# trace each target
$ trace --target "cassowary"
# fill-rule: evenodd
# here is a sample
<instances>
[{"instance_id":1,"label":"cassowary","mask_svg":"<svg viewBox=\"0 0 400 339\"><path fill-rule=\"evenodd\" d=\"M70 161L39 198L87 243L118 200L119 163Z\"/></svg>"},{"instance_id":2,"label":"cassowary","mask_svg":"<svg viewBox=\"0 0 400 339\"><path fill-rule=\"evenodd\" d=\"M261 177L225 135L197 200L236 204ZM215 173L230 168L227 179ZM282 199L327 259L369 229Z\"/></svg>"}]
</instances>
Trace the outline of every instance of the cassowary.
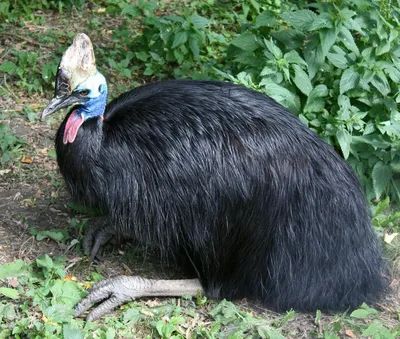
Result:
<instances>
[{"instance_id":1,"label":"cassowary","mask_svg":"<svg viewBox=\"0 0 400 339\"><path fill-rule=\"evenodd\" d=\"M200 290L211 298L217 298L257 300L278 311L293 309L302 311L329 310L343 310L377 300L387 286L386 271L378 240L371 225L367 205L358 181L351 169L332 147L319 138L287 110L267 96L244 87L223 82L175 80L146 85L129 91L106 105L107 85L104 77L96 68L92 44L86 35L79 34L63 56L57 74L55 95L42 114L43 118L66 106L74 105L59 128L56 137L56 149L59 168L74 199L88 206L99 208L107 214L107 224L85 235L84 248L91 249L91 258L95 257L98 250L112 235L135 239L145 245L157 249L162 256L172 257L192 280L154 280L131 276L123 276L104 280L93 287L88 295L77 307L77 316L99 301L104 301L87 316L94 320L124 302L143 296L169 296L194 295Z\"/></svg>"}]
</instances>

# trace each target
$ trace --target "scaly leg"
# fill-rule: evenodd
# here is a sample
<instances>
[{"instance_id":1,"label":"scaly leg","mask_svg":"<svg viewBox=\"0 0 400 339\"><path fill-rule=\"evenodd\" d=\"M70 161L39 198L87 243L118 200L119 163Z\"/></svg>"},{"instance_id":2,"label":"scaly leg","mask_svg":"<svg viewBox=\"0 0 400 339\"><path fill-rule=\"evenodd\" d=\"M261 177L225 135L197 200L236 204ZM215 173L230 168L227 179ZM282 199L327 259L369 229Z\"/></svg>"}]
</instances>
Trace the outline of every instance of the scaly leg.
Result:
<instances>
[{"instance_id":1,"label":"scaly leg","mask_svg":"<svg viewBox=\"0 0 400 339\"><path fill-rule=\"evenodd\" d=\"M190 295L195 296L198 291L204 291L198 279L170 280L159 280L147 279L139 277L125 276L119 276L114 278L106 279L94 285L89 289L89 293L76 307L75 317L79 316L96 303L103 302L88 314L87 319L89 321L94 320L109 312L118 306L126 302L131 301L137 298L148 296L177 296Z\"/></svg>"}]
</instances>

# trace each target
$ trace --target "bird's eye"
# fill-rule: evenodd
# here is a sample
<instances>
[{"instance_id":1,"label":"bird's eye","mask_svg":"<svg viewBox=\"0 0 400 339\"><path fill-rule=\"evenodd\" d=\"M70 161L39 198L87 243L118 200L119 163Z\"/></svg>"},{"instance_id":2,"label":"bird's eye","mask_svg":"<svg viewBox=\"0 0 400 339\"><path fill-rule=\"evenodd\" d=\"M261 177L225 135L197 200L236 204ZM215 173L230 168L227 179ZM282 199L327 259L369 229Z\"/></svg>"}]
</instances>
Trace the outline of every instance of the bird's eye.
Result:
<instances>
[{"instance_id":1,"label":"bird's eye","mask_svg":"<svg viewBox=\"0 0 400 339\"><path fill-rule=\"evenodd\" d=\"M83 90L79 92L81 96L82 96L86 97L89 93L89 91L87 90Z\"/></svg>"}]
</instances>

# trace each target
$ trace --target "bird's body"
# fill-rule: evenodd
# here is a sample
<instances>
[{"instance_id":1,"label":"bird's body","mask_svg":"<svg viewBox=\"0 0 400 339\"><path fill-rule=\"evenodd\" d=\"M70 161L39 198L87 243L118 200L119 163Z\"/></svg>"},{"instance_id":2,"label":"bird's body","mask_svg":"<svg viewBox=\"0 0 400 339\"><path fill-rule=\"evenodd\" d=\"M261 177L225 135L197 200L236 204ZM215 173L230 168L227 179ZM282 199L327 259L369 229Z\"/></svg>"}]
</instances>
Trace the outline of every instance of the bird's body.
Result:
<instances>
[{"instance_id":1,"label":"bird's body","mask_svg":"<svg viewBox=\"0 0 400 339\"><path fill-rule=\"evenodd\" d=\"M104 209L109 217L109 226L114 232L160 250L163 255L173 255L186 270L199 278L207 295L219 298L256 298L281 310L344 309L370 299L381 287L379 247L370 224L365 201L356 178L349 167L331 148L290 113L268 97L240 86L220 82L170 81L140 87L122 95L107 106L104 115L88 119L81 126L74 142L65 144L63 138L69 114L58 131L56 144L58 161L62 173L74 198L88 205Z\"/></svg>"},{"instance_id":2,"label":"bird's body","mask_svg":"<svg viewBox=\"0 0 400 339\"><path fill-rule=\"evenodd\" d=\"M142 86L122 95L105 107L107 92L106 79L96 70L92 46L88 37L80 33L64 54L57 73L56 94L43 113L44 117L63 107L76 104L59 128L56 140L57 159L62 174L74 198L88 206L100 208L107 214L108 222L98 235L88 232L83 247L89 247L93 239L92 258L111 233L134 239L158 250L162 256L174 257L192 280L157 281L125 276L100 282L77 307L79 315L98 301L105 301L88 315L89 320L98 317L125 301L142 296L195 294L200 288L210 297L231 299L244 298L258 300L278 310L343 310L376 300L386 288L385 268L377 238L372 228L365 199L357 179L351 169L335 151L287 110L267 96L243 87L223 82L188 81L170 81Z\"/></svg>"}]
</instances>

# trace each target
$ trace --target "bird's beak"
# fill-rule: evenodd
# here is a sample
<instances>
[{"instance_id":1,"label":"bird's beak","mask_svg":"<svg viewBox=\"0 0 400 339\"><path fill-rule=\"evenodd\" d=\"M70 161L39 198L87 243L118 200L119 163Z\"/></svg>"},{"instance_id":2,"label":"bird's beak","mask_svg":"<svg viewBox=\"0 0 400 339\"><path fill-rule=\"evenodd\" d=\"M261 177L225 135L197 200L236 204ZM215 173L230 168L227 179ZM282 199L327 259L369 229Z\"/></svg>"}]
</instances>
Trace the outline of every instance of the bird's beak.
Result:
<instances>
[{"instance_id":1,"label":"bird's beak","mask_svg":"<svg viewBox=\"0 0 400 339\"><path fill-rule=\"evenodd\" d=\"M79 102L80 100L79 98L73 95L64 94L64 95L55 96L49 103L45 109L43 111L41 115L41 119L42 121L46 118L45 117L54 113L60 109L74 104Z\"/></svg>"}]
</instances>

